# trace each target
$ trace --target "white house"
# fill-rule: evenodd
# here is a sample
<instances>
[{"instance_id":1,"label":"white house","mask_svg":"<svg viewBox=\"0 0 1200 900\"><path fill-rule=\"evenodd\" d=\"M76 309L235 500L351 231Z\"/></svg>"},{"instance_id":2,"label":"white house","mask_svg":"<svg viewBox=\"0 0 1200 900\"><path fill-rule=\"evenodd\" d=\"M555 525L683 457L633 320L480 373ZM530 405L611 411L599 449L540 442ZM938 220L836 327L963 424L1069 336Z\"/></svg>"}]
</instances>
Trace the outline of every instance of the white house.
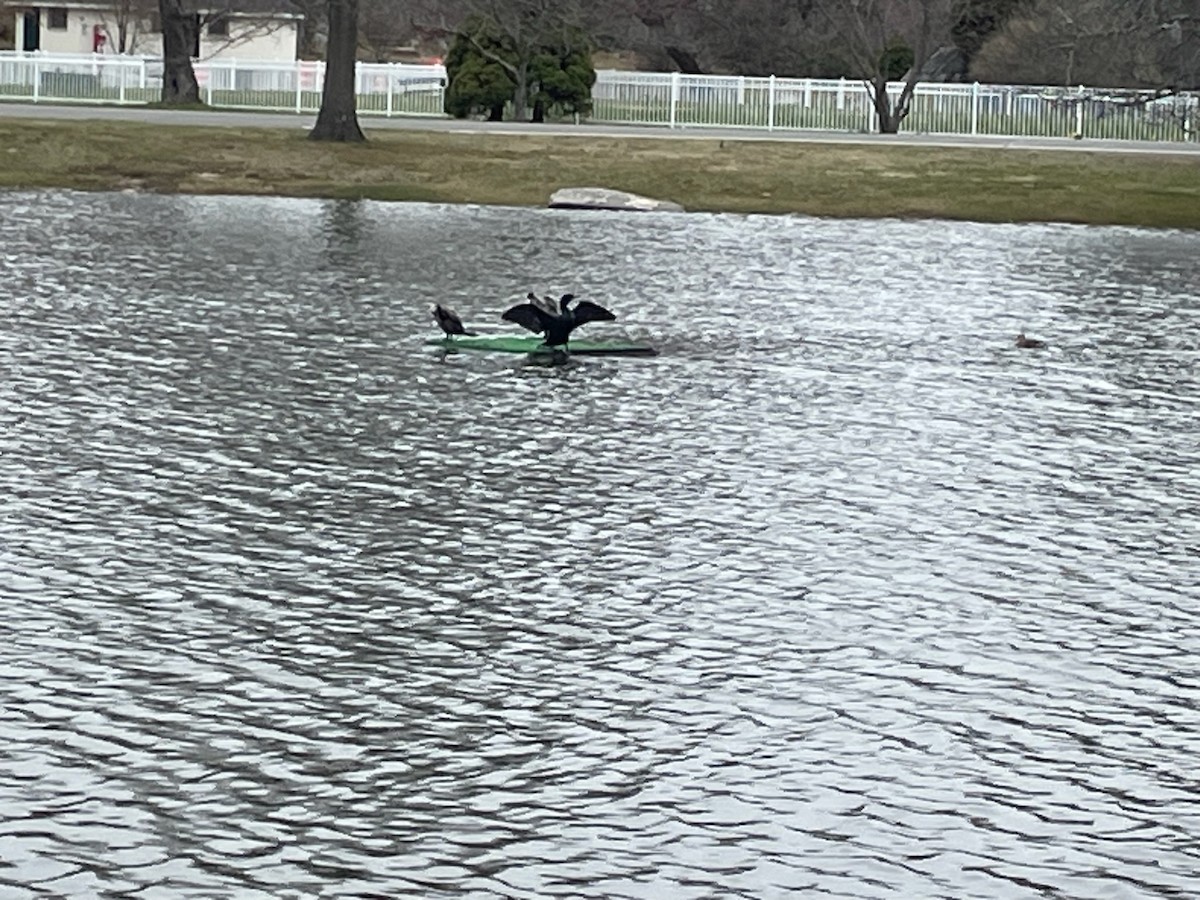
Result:
<instances>
[{"instance_id":1,"label":"white house","mask_svg":"<svg viewBox=\"0 0 1200 900\"><path fill-rule=\"evenodd\" d=\"M144 56L162 56L162 39L156 0L90 0L59 0L56 6L34 6L9 0L0 0L0 4L15 9L14 48L19 52L41 51L56 54L124 54ZM192 55L198 59L231 58L254 60L295 61L302 17L287 0L215 0L212 8L199 11L199 42Z\"/></svg>"}]
</instances>

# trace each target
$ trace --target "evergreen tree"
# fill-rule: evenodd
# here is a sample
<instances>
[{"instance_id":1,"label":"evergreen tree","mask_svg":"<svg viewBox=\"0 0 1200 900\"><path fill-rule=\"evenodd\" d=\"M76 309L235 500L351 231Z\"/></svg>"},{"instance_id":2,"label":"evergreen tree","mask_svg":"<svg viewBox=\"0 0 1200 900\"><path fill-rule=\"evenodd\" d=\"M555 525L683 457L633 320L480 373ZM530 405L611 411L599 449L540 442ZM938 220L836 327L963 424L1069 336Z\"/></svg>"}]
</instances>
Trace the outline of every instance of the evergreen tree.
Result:
<instances>
[{"instance_id":1,"label":"evergreen tree","mask_svg":"<svg viewBox=\"0 0 1200 900\"><path fill-rule=\"evenodd\" d=\"M500 120L508 106L519 121L532 106L533 121L543 121L548 113L571 114L589 112L595 75L591 60L591 45L580 29L548 29L536 43L516 41L486 19L476 16L468 19L458 32L446 58L447 84L445 110L459 119L486 112L490 120Z\"/></svg>"}]
</instances>

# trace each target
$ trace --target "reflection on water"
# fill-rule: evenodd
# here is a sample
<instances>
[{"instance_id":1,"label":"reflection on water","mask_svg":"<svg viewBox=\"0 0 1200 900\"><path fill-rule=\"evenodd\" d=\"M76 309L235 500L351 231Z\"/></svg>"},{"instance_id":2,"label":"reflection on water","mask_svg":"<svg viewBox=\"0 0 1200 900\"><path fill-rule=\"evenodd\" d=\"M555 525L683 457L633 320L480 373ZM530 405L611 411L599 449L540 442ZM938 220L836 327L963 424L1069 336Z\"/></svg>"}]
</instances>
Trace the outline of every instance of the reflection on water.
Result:
<instances>
[{"instance_id":1,"label":"reflection on water","mask_svg":"<svg viewBox=\"0 0 1200 900\"><path fill-rule=\"evenodd\" d=\"M1195 234L1069 227L581 213L248 199L33 193L6 195L0 218L0 585L5 596L0 663L0 894L6 896L888 897L1193 896L1199 870L1200 789L1193 770L1200 751L1198 390L1200 239ZM586 359L547 369L504 355L435 352L429 304L442 299L482 331L504 332L498 312L529 289L602 300L620 320L586 330L650 340L664 352L655 359ZM1052 342L1045 352L1012 347L1020 329Z\"/></svg>"}]
</instances>

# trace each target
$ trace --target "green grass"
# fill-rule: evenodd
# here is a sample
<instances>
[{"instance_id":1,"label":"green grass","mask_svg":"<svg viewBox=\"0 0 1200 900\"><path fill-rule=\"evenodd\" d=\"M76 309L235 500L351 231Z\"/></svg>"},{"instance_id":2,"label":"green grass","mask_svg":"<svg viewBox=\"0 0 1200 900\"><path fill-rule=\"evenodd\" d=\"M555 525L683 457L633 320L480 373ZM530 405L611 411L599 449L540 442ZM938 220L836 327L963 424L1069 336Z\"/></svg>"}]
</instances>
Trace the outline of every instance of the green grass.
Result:
<instances>
[{"instance_id":1,"label":"green grass","mask_svg":"<svg viewBox=\"0 0 1200 900\"><path fill-rule=\"evenodd\" d=\"M543 206L557 187L588 185L608 186L679 202L690 210L804 214L839 217L931 217L984 221L1054 221L1200 229L1200 155L1130 155L1095 152L1043 151L745 141L470 134L371 130L370 118L362 119L370 140L361 146L311 142L299 129L199 128L104 121L71 122L0 119L0 188L132 189L163 192L246 194Z\"/></svg>"}]
</instances>

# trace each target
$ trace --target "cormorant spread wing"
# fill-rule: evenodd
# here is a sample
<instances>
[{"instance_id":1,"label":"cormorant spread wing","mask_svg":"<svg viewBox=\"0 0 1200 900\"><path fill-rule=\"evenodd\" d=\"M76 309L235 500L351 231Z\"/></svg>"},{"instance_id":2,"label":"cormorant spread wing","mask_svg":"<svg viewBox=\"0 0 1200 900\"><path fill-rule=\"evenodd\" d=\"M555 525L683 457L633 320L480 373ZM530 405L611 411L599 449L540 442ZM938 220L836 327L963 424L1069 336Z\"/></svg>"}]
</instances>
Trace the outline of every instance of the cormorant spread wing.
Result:
<instances>
[{"instance_id":1,"label":"cormorant spread wing","mask_svg":"<svg viewBox=\"0 0 1200 900\"><path fill-rule=\"evenodd\" d=\"M597 321L612 321L616 319L615 315L603 307L593 302L584 300L579 302L572 311L574 318L575 325L582 325L588 322Z\"/></svg>"},{"instance_id":2,"label":"cormorant spread wing","mask_svg":"<svg viewBox=\"0 0 1200 900\"><path fill-rule=\"evenodd\" d=\"M504 312L501 317L504 320L512 322L534 333L542 333L552 324L555 318L539 306L531 302L526 302L514 306Z\"/></svg>"}]
</instances>

